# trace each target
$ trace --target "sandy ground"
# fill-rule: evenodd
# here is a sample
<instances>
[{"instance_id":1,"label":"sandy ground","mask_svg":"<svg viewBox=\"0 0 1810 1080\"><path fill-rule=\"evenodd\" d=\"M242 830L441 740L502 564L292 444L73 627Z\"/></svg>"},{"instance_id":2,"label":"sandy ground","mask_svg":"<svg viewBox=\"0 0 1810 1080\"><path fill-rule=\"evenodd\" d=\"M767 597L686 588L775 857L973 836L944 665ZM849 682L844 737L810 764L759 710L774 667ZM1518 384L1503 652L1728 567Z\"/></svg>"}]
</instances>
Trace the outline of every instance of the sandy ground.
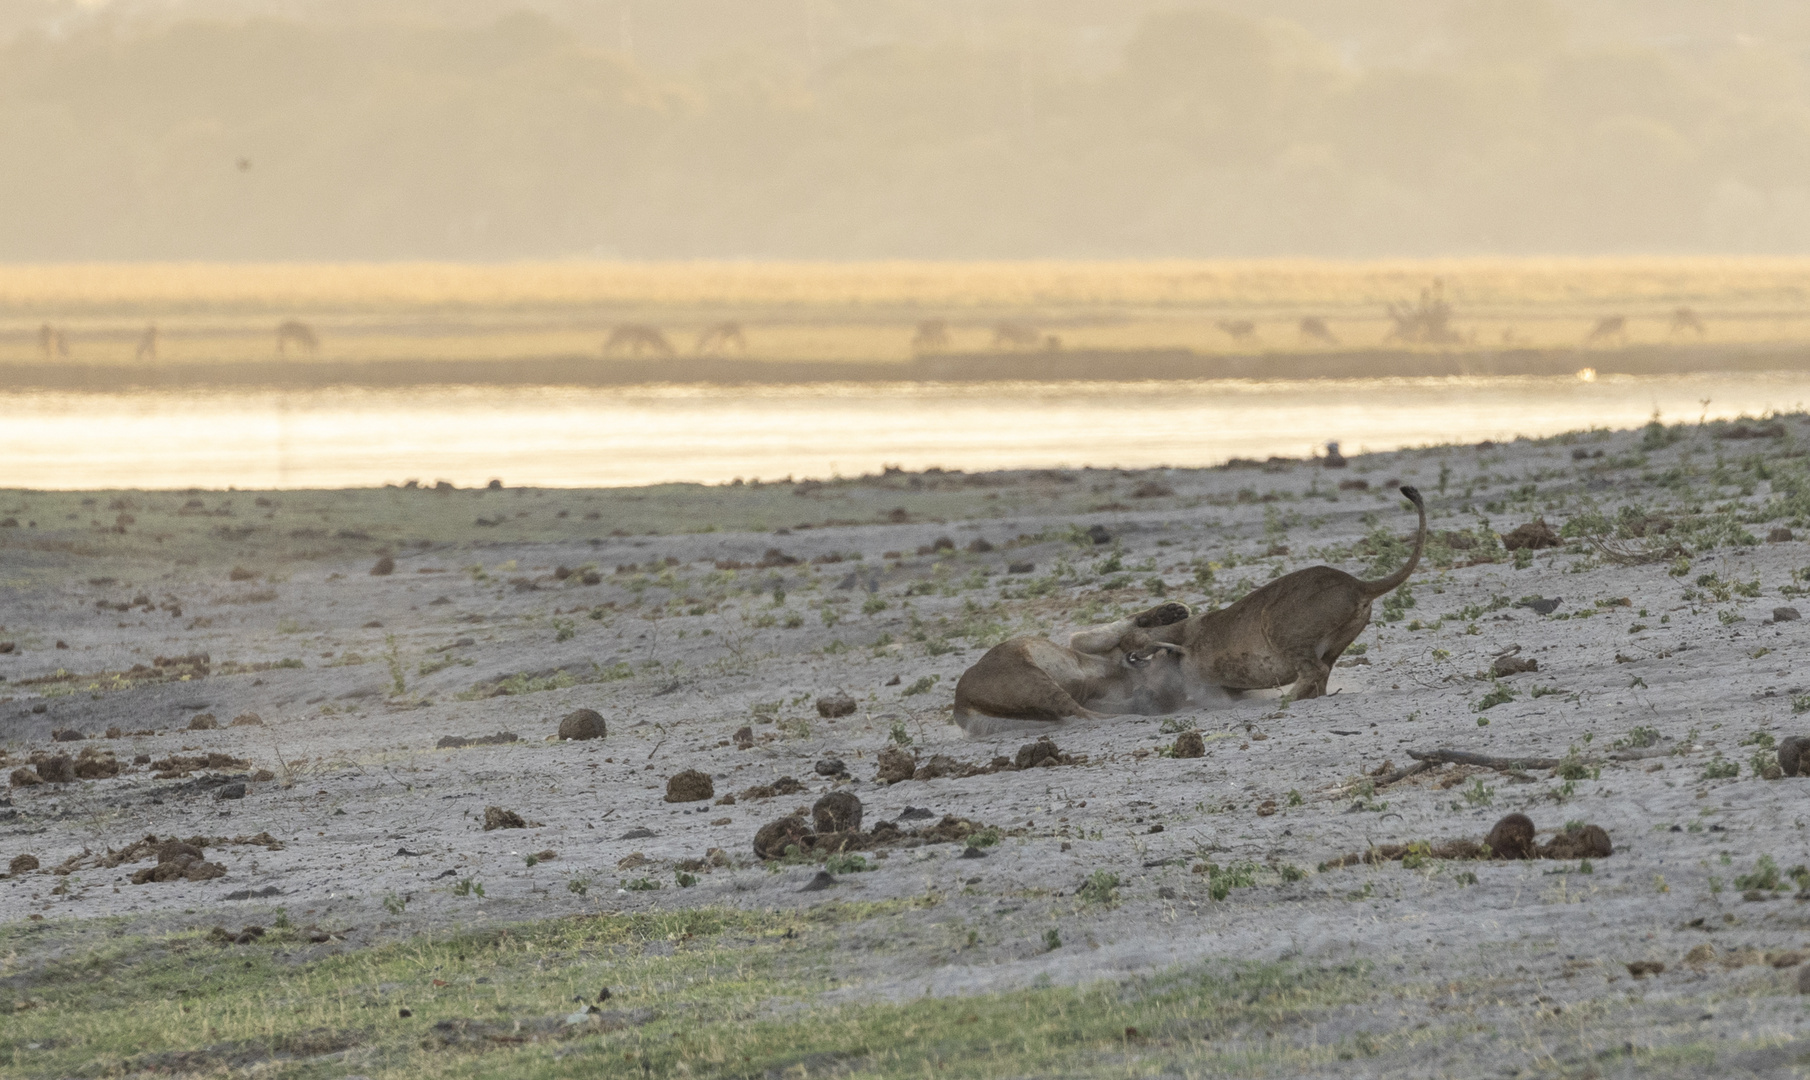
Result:
<instances>
[{"instance_id":1,"label":"sandy ground","mask_svg":"<svg viewBox=\"0 0 1810 1080\"><path fill-rule=\"evenodd\" d=\"M882 523L652 535L609 512L585 520L578 492L0 494L0 535L1 726L9 773L39 752L111 751L126 766L116 778L13 787L0 815L0 860L34 854L42 868L0 879L0 917L149 928L267 920L273 910L346 932L345 948L418 931L574 913L714 904L768 908L917 895L940 901L850 939L839 996L896 998L1116 977L1214 958L1365 962L1417 986L1464 985L1465 993L1382 1002L1341 1022L1400 1030L1455 1006L1524 1037L1509 1058L1481 1059L1464 1045L1428 1048L1395 1074L1492 1073L1522 1063L1585 1061L1623 1045L1729 1045L1728 1067L1790 1075L1805 1017L1788 951L1810 949L1810 919L1787 877L1778 890L1737 885L1767 855L1784 871L1808 861L1804 779L1757 777L1754 736L1806 733L1806 621L1772 621L1810 561L1802 541L1764 542L1772 525L1790 523L1806 419L1787 417L1784 437L1732 441L1695 428L1620 433L1368 456L1336 471L1307 462L1139 473L901 475L777 493L781 514ZM1556 528L1591 511L1678 524L1625 543L1688 551L1621 566L1576 539L1517 568L1510 554L1444 546L1412 579L1413 607L1374 620L1322 699L1288 703L1271 691L1189 714L1064 725L1050 734L1086 764L879 785L875 756L900 735L915 753L984 762L1030 739L967 740L947 721L954 680L1005 632L1066 633L1167 596L1201 606L1320 560L1366 574L1365 537L1402 537L1413 525L1396 481L1425 490L1437 530L1507 530L1540 515ZM978 859L951 843L894 850L821 892L800 892L819 867L761 865L750 848L754 830L836 788L859 796L869 825L919 807L997 827L1007 835ZM1604 860L1321 867L1373 844L1480 837L1509 811L1528 813L1546 839L1572 820L1602 825L1616 849ZM261 833L282 846L209 845L224 877L131 884L152 861L50 870L151 835L234 837ZM1372 791L1363 778L1437 747L1534 758L1577 752L1593 773L1582 779L1449 765ZM710 774L717 797L794 776L805 791L726 804L663 802L667 778L687 768ZM161 780L133 758L215 753L245 762ZM605 740L552 741L561 718L582 706L607 718ZM114 679L136 664L205 653L187 679ZM1097 870L1121 879L1116 905L1082 903L1075 891ZM1658 732L1662 757L1606 760L1639 727ZM1161 756L1190 723L1207 736L1204 758ZM1492 659L1516 646L1539 670L1491 680ZM814 699L841 690L859 703L853 716L820 718ZM1198 865L1252 871L1221 900ZM483 831L488 806L515 810L531 827ZM466 526L462 515L519 509L525 524ZM439 739L502 732L515 742L442 750ZM571 535L510 537L557 513ZM1512 604L1530 596L1562 599L1550 616ZM884 521L905 497L943 502ZM815 771L826 756L846 762L846 782ZM1662 961L1664 973L1635 980L1633 961ZM119 512L133 516L125 535L100 532ZM395 557L394 574L369 574L380 551ZM692 489L698 508L733 489ZM227 531L201 515L236 507ZM682 889L681 862L706 860ZM221 728L186 730L204 712ZM245 797L217 797L237 777Z\"/></svg>"}]
</instances>

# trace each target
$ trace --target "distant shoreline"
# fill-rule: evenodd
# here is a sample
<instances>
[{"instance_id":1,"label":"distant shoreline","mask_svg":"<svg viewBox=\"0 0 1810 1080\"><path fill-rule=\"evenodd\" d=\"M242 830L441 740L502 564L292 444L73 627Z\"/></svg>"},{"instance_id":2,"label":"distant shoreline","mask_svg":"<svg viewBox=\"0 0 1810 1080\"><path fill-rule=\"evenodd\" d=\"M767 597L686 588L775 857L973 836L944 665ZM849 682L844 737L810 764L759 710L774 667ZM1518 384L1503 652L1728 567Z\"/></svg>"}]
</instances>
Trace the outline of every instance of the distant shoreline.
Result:
<instances>
[{"instance_id":1,"label":"distant shoreline","mask_svg":"<svg viewBox=\"0 0 1810 1080\"><path fill-rule=\"evenodd\" d=\"M626 386L656 384L794 385L816 383L1201 380L1210 379L1303 380L1377 377L1566 376L1588 368L1602 375L1647 375L1810 370L1810 344L1647 346L1612 349L1507 349L1496 351L1355 350L1317 353L1212 354L1185 349L1097 350L943 353L901 362L769 361L703 357L615 359L573 355L507 360L260 361L243 363L102 364L30 363L0 365L0 380L13 389L112 392L160 389L375 387L474 385L513 386Z\"/></svg>"}]
</instances>

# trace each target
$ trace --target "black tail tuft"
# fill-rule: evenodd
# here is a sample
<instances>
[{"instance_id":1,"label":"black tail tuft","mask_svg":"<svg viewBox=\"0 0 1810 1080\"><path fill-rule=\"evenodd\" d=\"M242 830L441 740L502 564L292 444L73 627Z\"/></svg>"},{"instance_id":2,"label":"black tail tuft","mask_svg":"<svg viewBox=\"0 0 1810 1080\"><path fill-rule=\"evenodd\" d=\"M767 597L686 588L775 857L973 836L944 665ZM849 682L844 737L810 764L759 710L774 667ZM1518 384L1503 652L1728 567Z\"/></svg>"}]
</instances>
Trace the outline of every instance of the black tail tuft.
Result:
<instances>
[{"instance_id":1,"label":"black tail tuft","mask_svg":"<svg viewBox=\"0 0 1810 1080\"><path fill-rule=\"evenodd\" d=\"M1409 485L1404 485L1399 490L1405 497L1417 506L1423 505L1423 500L1421 495L1417 488Z\"/></svg>"}]
</instances>

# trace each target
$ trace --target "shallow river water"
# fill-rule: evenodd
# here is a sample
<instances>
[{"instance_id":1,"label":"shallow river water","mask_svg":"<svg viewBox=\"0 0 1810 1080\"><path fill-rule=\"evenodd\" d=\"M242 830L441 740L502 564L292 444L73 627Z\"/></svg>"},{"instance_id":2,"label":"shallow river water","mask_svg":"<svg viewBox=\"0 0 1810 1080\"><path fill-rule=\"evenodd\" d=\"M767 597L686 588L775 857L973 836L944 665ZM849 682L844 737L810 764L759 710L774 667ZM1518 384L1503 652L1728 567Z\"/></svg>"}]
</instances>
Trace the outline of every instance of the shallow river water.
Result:
<instances>
[{"instance_id":1,"label":"shallow river water","mask_svg":"<svg viewBox=\"0 0 1810 1080\"><path fill-rule=\"evenodd\" d=\"M1347 452L1640 425L1656 411L1668 422L1800 409L1810 397L1810 373L1743 373L1660 377L1468 378L1100 383L828 384L793 386L703 386L357 389L288 392L0 393L0 487L56 488L153 487L329 488L444 479L464 487L501 477L509 485L601 486L857 475L893 465L973 470L1013 467L1211 465L1232 457L1303 456L1336 439Z\"/></svg>"}]
</instances>

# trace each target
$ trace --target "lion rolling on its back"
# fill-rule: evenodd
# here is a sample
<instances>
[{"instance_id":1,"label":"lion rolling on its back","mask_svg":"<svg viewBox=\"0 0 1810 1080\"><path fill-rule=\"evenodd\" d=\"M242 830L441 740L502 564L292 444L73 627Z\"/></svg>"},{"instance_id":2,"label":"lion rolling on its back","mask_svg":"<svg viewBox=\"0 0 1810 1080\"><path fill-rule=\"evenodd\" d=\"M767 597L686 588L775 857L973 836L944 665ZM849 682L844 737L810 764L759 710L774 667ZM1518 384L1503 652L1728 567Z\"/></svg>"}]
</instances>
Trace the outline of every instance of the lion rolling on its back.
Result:
<instances>
[{"instance_id":1,"label":"lion rolling on its back","mask_svg":"<svg viewBox=\"0 0 1810 1080\"><path fill-rule=\"evenodd\" d=\"M1330 566L1312 566L1278 578L1223 609L1192 615L1183 604L1167 603L1111 624L1075 633L1066 647L1041 638L1017 637L995 646L962 675L956 686L953 719L970 736L987 736L1038 722L1107 718L1120 714L1160 715L1209 700L1214 692L1271 689L1292 684L1291 696L1298 700L1326 695L1331 666L1368 625L1374 601L1406 583L1422 556L1428 531L1425 503L1415 487L1400 488L1419 514L1412 553L1397 571L1378 580L1363 580Z\"/></svg>"},{"instance_id":2,"label":"lion rolling on its back","mask_svg":"<svg viewBox=\"0 0 1810 1080\"><path fill-rule=\"evenodd\" d=\"M1176 711L1188 702L1187 689L1172 646L1150 642L1135 650L1118 647L1133 632L1186 618L1188 608L1171 602L1105 626L1075 633L1067 646L1043 638L1017 637L996 645L962 675L956 686L953 720L969 735L979 737L1022 728L1028 723L1049 723L1069 719L1102 719L1124 713L1155 715Z\"/></svg>"}]
</instances>

